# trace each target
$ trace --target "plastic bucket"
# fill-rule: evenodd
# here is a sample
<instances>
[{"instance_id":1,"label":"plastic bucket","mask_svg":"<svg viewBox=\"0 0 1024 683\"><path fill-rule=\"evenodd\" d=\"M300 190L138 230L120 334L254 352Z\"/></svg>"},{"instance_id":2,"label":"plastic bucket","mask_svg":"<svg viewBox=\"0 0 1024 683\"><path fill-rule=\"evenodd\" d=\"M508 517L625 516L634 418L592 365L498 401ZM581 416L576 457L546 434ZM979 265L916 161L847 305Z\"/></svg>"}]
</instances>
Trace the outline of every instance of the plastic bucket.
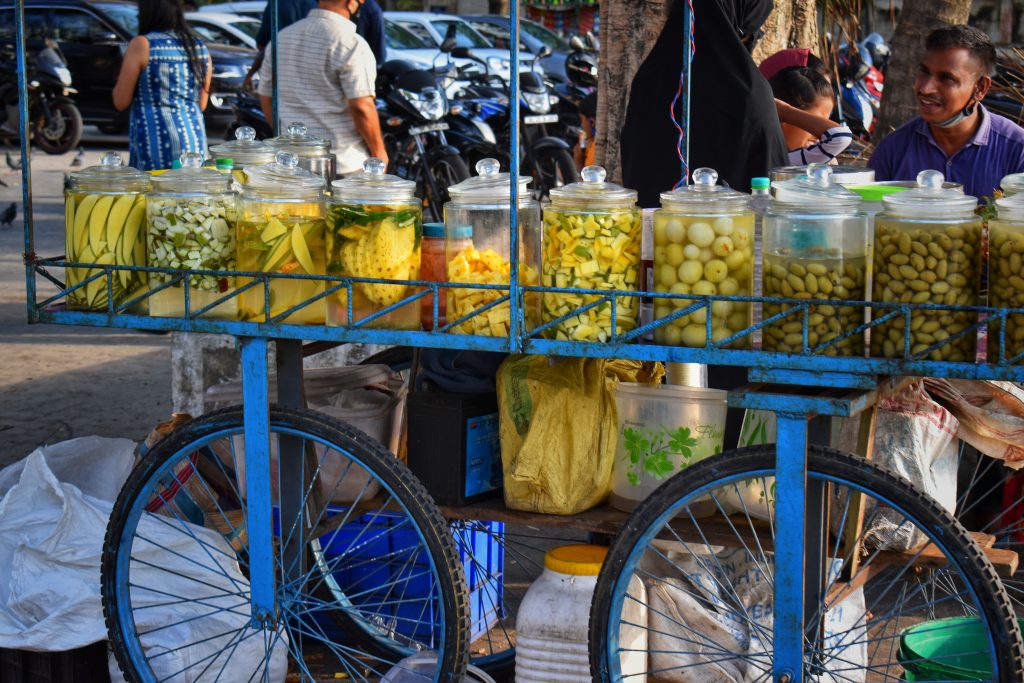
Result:
<instances>
[{"instance_id":1,"label":"plastic bucket","mask_svg":"<svg viewBox=\"0 0 1024 683\"><path fill-rule=\"evenodd\" d=\"M898 660L904 668L904 679L908 681L969 681L988 680L992 675L989 646L984 625L975 617L958 617L923 622L901 632L899 643ZM1017 621L1024 629L1024 618Z\"/></svg>"},{"instance_id":2,"label":"plastic bucket","mask_svg":"<svg viewBox=\"0 0 1024 683\"><path fill-rule=\"evenodd\" d=\"M613 474L612 506L629 512L667 479L694 463L720 452L723 448L724 432L727 410L727 391L686 386L619 383L615 394L618 413L618 439Z\"/></svg>"}]
</instances>

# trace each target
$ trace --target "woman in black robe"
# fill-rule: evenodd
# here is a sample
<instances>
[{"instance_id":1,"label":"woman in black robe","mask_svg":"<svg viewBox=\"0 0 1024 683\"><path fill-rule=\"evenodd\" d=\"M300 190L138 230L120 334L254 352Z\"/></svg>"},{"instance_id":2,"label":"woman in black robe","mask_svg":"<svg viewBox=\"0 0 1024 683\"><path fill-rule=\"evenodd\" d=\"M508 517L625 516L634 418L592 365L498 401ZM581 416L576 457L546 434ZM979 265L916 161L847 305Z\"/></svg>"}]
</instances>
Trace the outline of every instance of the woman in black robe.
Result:
<instances>
[{"instance_id":1,"label":"woman in black robe","mask_svg":"<svg viewBox=\"0 0 1024 683\"><path fill-rule=\"evenodd\" d=\"M768 175L770 168L787 165L787 151L771 88L758 70L751 56L762 26L774 6L772 0L693 0L695 52L691 70L689 144L689 168L711 167L717 170L721 181L742 192L750 192L750 178ZM641 207L659 207L661 192L671 190L682 178L681 163L677 151L678 133L667 111L677 92L683 59L684 0L674 0L665 28L633 80L625 123L621 133L621 151L624 186L636 189ZM747 382L746 368L729 366L709 366L709 386L721 389L733 389ZM725 449L737 445L743 412L729 409L725 433ZM676 103L675 116L681 119L681 101Z\"/></svg>"},{"instance_id":2,"label":"woman in black robe","mask_svg":"<svg viewBox=\"0 0 1024 683\"><path fill-rule=\"evenodd\" d=\"M773 4L771 0L693 0L695 52L692 63L692 82L690 90L689 168L711 167L718 171L720 179L739 191L749 191L751 177L766 176L770 168L787 164L786 148L771 90L750 56ZM658 207L660 193L671 189L682 177L681 163L676 150L679 135L667 112L678 88L678 78L682 69L684 0L675 0L662 33L634 78L621 138L622 171L625 186L637 189L641 207ZM681 101L676 104L675 117L681 118Z\"/></svg>"}]
</instances>

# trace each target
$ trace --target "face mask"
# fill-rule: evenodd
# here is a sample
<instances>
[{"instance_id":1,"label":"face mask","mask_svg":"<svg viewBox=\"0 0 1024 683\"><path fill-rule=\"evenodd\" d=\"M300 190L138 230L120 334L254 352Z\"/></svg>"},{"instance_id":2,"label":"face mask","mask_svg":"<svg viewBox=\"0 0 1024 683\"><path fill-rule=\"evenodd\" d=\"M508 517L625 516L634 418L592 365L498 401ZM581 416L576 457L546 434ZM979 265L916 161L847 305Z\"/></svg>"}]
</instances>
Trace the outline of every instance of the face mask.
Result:
<instances>
[{"instance_id":1,"label":"face mask","mask_svg":"<svg viewBox=\"0 0 1024 683\"><path fill-rule=\"evenodd\" d=\"M973 95L972 97L962 110L958 112L953 116L948 119L937 124L936 125L941 128L950 128L957 125L971 116L974 112L977 104ZM975 86L975 93L977 90L977 86Z\"/></svg>"}]
</instances>

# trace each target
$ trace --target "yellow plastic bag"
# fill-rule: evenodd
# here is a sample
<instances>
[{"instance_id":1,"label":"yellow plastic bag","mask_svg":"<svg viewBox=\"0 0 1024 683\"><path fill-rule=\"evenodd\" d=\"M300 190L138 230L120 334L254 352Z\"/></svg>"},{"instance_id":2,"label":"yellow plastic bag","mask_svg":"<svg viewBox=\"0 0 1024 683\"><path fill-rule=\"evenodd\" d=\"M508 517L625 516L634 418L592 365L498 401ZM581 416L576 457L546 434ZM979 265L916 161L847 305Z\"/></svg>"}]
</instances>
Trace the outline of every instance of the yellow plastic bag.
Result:
<instances>
[{"instance_id":1,"label":"yellow plastic bag","mask_svg":"<svg viewBox=\"0 0 1024 683\"><path fill-rule=\"evenodd\" d=\"M570 358L553 359L546 356L509 356L500 368L497 375L505 504L512 509L552 514L573 514L602 504L610 494L612 466L615 458L618 418L613 389L618 381L659 383L665 372L662 363L621 360Z\"/></svg>"}]
</instances>

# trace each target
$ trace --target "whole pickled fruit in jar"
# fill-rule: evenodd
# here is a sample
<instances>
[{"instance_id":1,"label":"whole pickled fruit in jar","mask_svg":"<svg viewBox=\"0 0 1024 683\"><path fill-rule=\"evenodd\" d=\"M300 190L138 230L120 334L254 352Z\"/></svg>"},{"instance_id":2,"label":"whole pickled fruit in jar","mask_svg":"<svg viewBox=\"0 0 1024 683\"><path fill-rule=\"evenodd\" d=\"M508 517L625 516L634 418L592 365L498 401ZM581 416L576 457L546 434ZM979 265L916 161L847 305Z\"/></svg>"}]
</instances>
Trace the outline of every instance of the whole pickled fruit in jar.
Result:
<instances>
[{"instance_id":1,"label":"whole pickled fruit in jar","mask_svg":"<svg viewBox=\"0 0 1024 683\"><path fill-rule=\"evenodd\" d=\"M683 217L656 213L653 228L655 293L704 295L749 296L752 290L753 276L753 215L709 217ZM706 308L687 315L681 316L654 330L655 343L701 347L706 346ZM751 310L748 302L716 301L711 304L712 326L712 341L719 341L749 328L751 324ZM673 310L691 305L694 300L680 299L655 299L655 318L660 319L670 315ZM749 338L743 338L730 343L726 348L743 348L749 346Z\"/></svg>"},{"instance_id":2,"label":"whole pickled fruit in jar","mask_svg":"<svg viewBox=\"0 0 1024 683\"><path fill-rule=\"evenodd\" d=\"M929 304L948 306L977 306L980 286L981 220L951 224L895 221L880 214L876 222L873 300L894 303ZM959 362L974 361L977 333L964 331L977 322L977 313L972 311L915 308L910 315L909 348L905 349L907 316L900 315L871 328L871 355L889 358L903 358L906 349L912 357L924 356L931 360ZM874 316L878 317L892 309L875 308Z\"/></svg>"},{"instance_id":3,"label":"whole pickled fruit in jar","mask_svg":"<svg viewBox=\"0 0 1024 683\"><path fill-rule=\"evenodd\" d=\"M1012 223L994 219L989 224L990 239L989 262L989 286L990 306L998 308L1024 308L1024 224L1017 222ZM1001 329L1005 320L1005 333L1003 359L1010 360L1024 353L1024 313L1008 313L1004 319L995 318L990 325L988 336L987 359L990 363L999 362ZM1014 363L1021 363L1022 359L1016 359Z\"/></svg>"},{"instance_id":4,"label":"whole pickled fruit in jar","mask_svg":"<svg viewBox=\"0 0 1024 683\"><path fill-rule=\"evenodd\" d=\"M807 320L807 340L808 350L820 355L854 357L864 355L864 335L855 331L864 324L864 309L860 306L840 305L844 301L864 301L866 293L867 261L865 257L844 257L839 249L822 248L818 258L804 251L798 255L782 253L766 254L764 260L763 289L765 297L835 301L835 304L809 304ZM803 353L803 313L795 313L765 327L763 340L764 350L792 353ZM794 308L792 304L766 303L763 308L766 319Z\"/></svg>"}]
</instances>

